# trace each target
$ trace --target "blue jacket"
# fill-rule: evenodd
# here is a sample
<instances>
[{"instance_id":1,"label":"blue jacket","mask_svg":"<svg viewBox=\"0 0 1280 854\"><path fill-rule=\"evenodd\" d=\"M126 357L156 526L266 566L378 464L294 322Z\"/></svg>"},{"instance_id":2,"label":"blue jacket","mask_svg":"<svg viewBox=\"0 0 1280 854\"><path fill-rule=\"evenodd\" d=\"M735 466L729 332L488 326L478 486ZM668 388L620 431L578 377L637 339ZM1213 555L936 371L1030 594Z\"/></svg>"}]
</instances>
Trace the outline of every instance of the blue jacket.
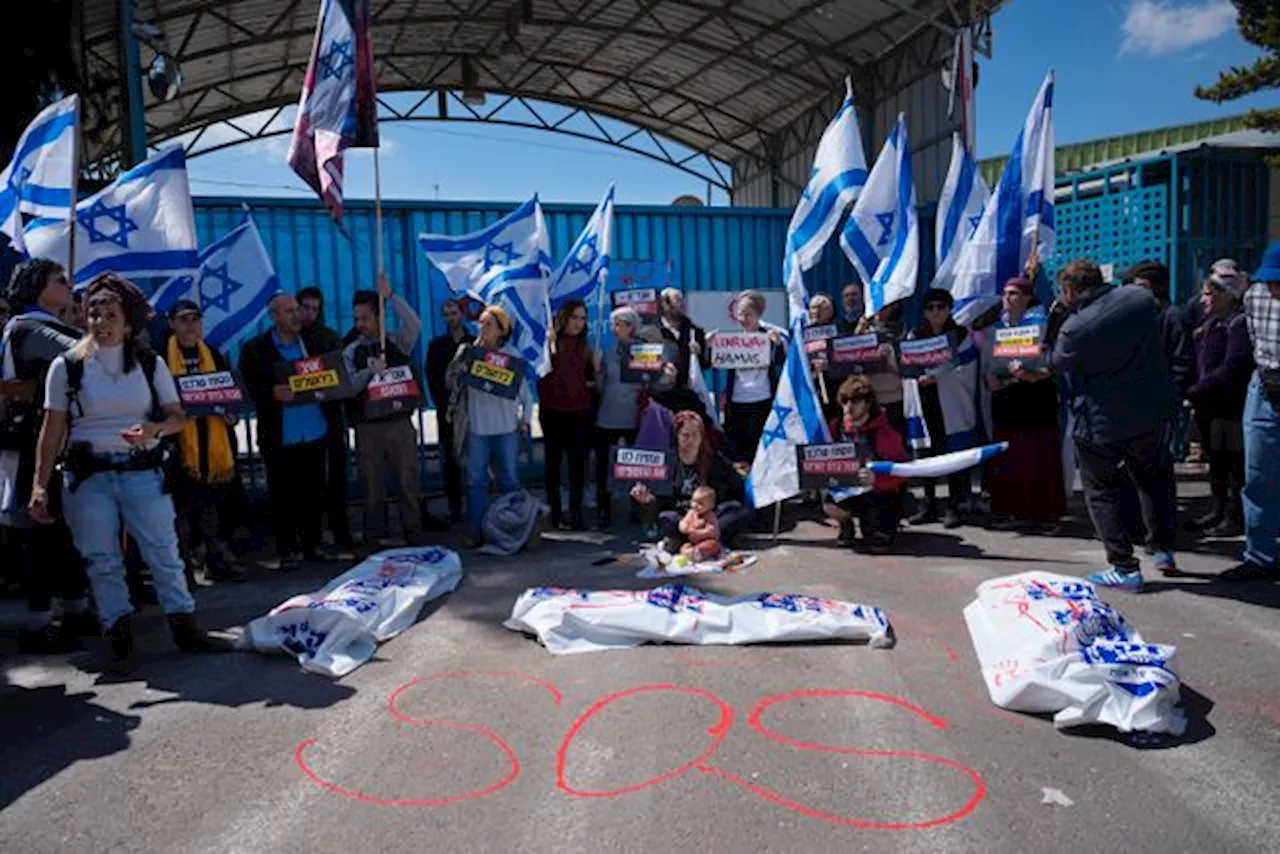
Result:
<instances>
[{"instance_id":1,"label":"blue jacket","mask_svg":"<svg viewBox=\"0 0 1280 854\"><path fill-rule=\"evenodd\" d=\"M1172 384L1161 332L1161 307L1148 291L1134 286L1119 287L1106 285L1083 297L1061 327L1050 360L1055 371L1065 375L1070 391L1069 405L1075 420L1074 436L1077 441L1095 446L1117 443L1168 427L1179 402Z\"/></svg>"}]
</instances>

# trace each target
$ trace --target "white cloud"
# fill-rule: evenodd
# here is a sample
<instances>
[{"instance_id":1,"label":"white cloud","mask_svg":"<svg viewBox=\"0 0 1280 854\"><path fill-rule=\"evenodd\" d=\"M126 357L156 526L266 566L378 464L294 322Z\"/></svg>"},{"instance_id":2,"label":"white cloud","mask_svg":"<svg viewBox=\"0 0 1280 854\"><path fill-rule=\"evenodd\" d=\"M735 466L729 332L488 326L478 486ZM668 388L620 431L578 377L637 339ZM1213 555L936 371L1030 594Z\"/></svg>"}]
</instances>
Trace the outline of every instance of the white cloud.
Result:
<instances>
[{"instance_id":1,"label":"white cloud","mask_svg":"<svg viewBox=\"0 0 1280 854\"><path fill-rule=\"evenodd\" d=\"M1157 56L1170 54L1220 38L1235 25L1237 12L1231 0L1131 0L1127 13L1121 27L1124 38L1121 48L1121 54L1133 53Z\"/></svg>"}]
</instances>

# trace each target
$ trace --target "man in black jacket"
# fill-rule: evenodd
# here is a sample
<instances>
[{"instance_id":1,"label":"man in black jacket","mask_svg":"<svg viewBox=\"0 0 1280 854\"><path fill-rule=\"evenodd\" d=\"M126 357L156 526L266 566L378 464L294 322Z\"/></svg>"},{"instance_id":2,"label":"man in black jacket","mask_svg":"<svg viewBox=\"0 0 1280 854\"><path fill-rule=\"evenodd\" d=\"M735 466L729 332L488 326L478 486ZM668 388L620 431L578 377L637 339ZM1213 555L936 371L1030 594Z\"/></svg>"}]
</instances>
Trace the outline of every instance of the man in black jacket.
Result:
<instances>
[{"instance_id":1,"label":"man in black jacket","mask_svg":"<svg viewBox=\"0 0 1280 854\"><path fill-rule=\"evenodd\" d=\"M345 554L354 550L354 540L351 532L348 511L349 502L347 428L344 407L340 401L321 406L331 427L326 439L327 465L325 487L325 516L336 548ZM323 296L319 288L313 286L301 289L297 296L303 334L313 355L342 351L355 336L351 332L349 340L341 339L335 330L326 325Z\"/></svg>"},{"instance_id":2,"label":"man in black jacket","mask_svg":"<svg viewBox=\"0 0 1280 854\"><path fill-rule=\"evenodd\" d=\"M446 372L458 349L470 341L471 337L463 324L461 307L457 300L449 299L443 304L442 315L446 324L446 332L430 340L426 361L427 383L435 410L438 429L438 451L442 464L444 484L448 502L450 523L456 524L462 520L462 487L461 470L453 453L454 441L453 425L448 416L450 394L446 382Z\"/></svg>"},{"instance_id":3,"label":"man in black jacket","mask_svg":"<svg viewBox=\"0 0 1280 854\"><path fill-rule=\"evenodd\" d=\"M72 289L62 266L48 259L35 259L16 269L7 296L15 315L6 326L0 349L0 468L0 523L13 531L19 543L28 616L19 634L20 647L27 652L48 653L73 649L76 636L98 635L98 624L88 609L87 582L80 557L71 544L72 538L62 519L50 525L34 525L27 511L35 467L36 448L43 416L44 383L50 364L78 342L80 331L58 320L72 301ZM51 622L52 602L56 595L62 599L65 614L60 628ZM61 482L54 477L48 489L53 493Z\"/></svg>"},{"instance_id":4,"label":"man in black jacket","mask_svg":"<svg viewBox=\"0 0 1280 854\"><path fill-rule=\"evenodd\" d=\"M1140 492L1157 568L1170 573L1174 568L1173 550L1176 512L1175 485L1167 437L1177 400L1160 331L1160 305L1150 293L1140 288L1105 285L1098 265L1085 259L1069 263L1058 275L1062 302L1072 310L1055 338L1050 358L1053 369L1066 377L1070 390L1069 405L1074 418L1074 439L1090 515L1107 554L1111 569L1089 576L1094 584L1134 591L1142 590L1142 576L1123 508L1136 502L1131 490Z\"/></svg>"}]
</instances>

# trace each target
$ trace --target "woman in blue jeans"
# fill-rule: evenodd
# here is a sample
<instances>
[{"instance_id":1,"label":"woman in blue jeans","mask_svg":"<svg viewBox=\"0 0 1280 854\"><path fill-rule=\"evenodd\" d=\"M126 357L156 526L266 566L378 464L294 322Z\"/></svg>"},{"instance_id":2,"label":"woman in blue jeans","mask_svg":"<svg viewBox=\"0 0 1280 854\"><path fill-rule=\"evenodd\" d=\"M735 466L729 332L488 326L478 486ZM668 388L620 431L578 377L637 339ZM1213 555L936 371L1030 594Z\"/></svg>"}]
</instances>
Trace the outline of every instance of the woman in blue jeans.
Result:
<instances>
[{"instance_id":1,"label":"woman in blue jeans","mask_svg":"<svg viewBox=\"0 0 1280 854\"><path fill-rule=\"evenodd\" d=\"M455 426L465 422L465 455L462 460L467 486L467 516L471 535L467 545L474 548L482 544L482 526L489 499L489 466L495 471L500 493L504 494L521 489L517 472L518 452L521 434L528 434L532 400L528 381L523 378L515 400L462 384L467 367L466 348L460 348L448 371L446 380L451 389L450 419ZM479 334L474 345L520 359L520 353L508 344L512 331L511 319L501 307L490 306L479 317Z\"/></svg>"},{"instance_id":2,"label":"woman in blue jeans","mask_svg":"<svg viewBox=\"0 0 1280 854\"><path fill-rule=\"evenodd\" d=\"M47 489L57 460L62 454L63 510L76 547L86 561L98 613L116 663L127 666L133 654L132 611L121 544L122 517L150 570L175 643L186 652L223 651L230 644L208 636L196 626L176 533L174 506L164 487L162 437L178 434L186 424L174 381L164 361L140 345L137 338L153 313L144 295L133 284L111 272L95 278L86 291L87 333L72 349L51 364L46 383L45 413L37 451L37 462L29 508L33 522L52 523Z\"/></svg>"}]
</instances>

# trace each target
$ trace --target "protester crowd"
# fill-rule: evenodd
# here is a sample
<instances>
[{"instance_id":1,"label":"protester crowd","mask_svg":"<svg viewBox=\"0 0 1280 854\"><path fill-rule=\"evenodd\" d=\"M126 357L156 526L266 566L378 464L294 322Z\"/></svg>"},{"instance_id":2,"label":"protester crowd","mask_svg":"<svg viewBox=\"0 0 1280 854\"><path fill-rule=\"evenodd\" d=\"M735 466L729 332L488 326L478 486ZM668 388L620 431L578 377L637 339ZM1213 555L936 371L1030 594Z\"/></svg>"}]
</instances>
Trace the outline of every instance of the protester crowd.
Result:
<instances>
[{"instance_id":1,"label":"protester crowd","mask_svg":"<svg viewBox=\"0 0 1280 854\"><path fill-rule=\"evenodd\" d=\"M1167 268L1142 263L1111 284L1090 260L1072 261L1057 274L1055 302L1038 305L1034 280L1020 277L1005 282L999 307L968 328L956 325L950 293L929 291L918 324L904 332L902 303L865 317L859 285L811 300L806 351L832 441L855 445L862 458L897 462L1004 441L1009 450L983 466L924 483L917 502L903 478L861 472L854 489L834 488L809 496L836 525L840 543L880 554L901 547L902 524L956 527L983 516L991 527L1053 534L1062 522L1077 466L1089 513L1108 563L1090 578L1100 585L1138 591L1144 548L1157 572L1176 574L1176 463L1194 433L1210 470L1211 512L1182 525L1207 537L1245 536L1243 559L1223 580L1276 580L1280 525L1280 243L1272 245L1252 278L1226 259L1214 264L1193 302L1171 304ZM428 531L465 522L470 546L484 544L493 488L504 498L522 492L518 461L538 399L550 526L585 529L589 479L594 476L595 527L612 527L615 496L647 538L698 560L732 549L758 520L743 483L774 405L788 353L788 332L765 322L765 296L748 290L734 301L741 330L768 338L766 361L729 371L719 405L702 381L718 337L690 320L680 291L662 291L654 318L625 305L611 312L609 341L592 340L586 305L571 300L556 312L549 373L526 383L506 310L485 307L472 331L455 300L443 305L444 332L429 342L424 365L415 362L422 321L385 278L353 297L354 328L344 337L325 325L320 291L276 295L269 305L270 329L242 346L236 372L253 407L273 530L272 569L288 570L306 561L351 561L358 550L428 542ZM240 487L236 414L185 415L176 381L231 369L226 357L204 343L200 306L181 300L167 313L167 334L154 349L146 332L153 312L139 289L112 273L96 278L77 299L59 265L37 258L17 270L5 298L0 431L0 525L20 561L29 616L21 641L30 650L63 649L82 636L104 632L118 661L131 658L134 599L126 542L139 552L179 648L199 652L225 646L195 625L192 567L220 581L241 577L231 500ZM435 407L449 522L425 513L415 415L427 398ZM617 447L661 451L671 465L667 483L615 483L612 466ZM331 398L303 393L281 368L318 360L345 377L349 393ZM349 528L349 431L365 511L360 531ZM389 371L420 396L405 406L378 406ZM904 352L944 344L945 361L917 371ZM632 356L636 345L659 345L660 361L641 370ZM391 481L400 525L388 525L387 482ZM856 345L857 359L845 360L836 340Z\"/></svg>"}]
</instances>

